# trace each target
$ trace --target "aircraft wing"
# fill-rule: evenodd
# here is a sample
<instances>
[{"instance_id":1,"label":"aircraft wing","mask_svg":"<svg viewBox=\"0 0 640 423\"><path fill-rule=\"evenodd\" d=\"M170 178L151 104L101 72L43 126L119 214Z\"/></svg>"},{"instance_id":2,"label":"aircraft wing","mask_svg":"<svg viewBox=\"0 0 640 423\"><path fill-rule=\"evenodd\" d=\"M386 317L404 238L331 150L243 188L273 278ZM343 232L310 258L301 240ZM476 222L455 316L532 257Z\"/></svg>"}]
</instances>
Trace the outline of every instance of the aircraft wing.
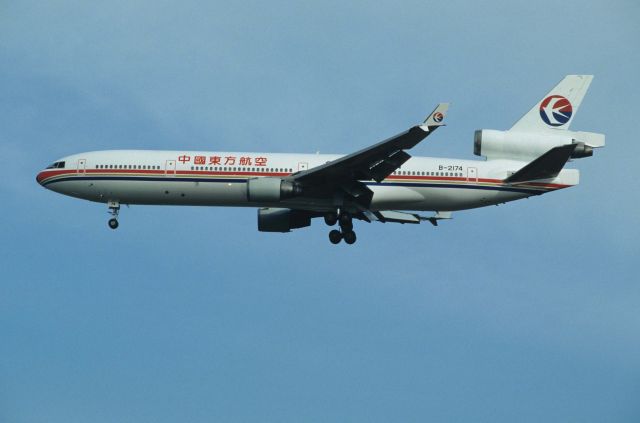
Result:
<instances>
[{"instance_id":1,"label":"aircraft wing","mask_svg":"<svg viewBox=\"0 0 640 423\"><path fill-rule=\"evenodd\" d=\"M305 196L318 197L325 197L333 195L337 192L343 192L357 200L363 206L371 200L372 192L361 181L372 181L380 182L412 157L405 151L412 148L440 126L444 125L443 121L450 103L440 103L421 125L417 125L402 133L356 152L307 170L293 174L287 178L301 185Z\"/></svg>"}]
</instances>

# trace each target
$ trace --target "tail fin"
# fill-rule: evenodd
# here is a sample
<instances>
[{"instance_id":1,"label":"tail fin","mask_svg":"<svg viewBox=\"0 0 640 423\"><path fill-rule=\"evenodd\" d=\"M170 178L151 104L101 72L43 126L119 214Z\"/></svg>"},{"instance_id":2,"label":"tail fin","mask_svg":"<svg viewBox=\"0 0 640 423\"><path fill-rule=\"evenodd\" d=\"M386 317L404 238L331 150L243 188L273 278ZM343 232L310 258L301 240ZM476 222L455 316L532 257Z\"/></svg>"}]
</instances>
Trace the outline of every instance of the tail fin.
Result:
<instances>
[{"instance_id":1,"label":"tail fin","mask_svg":"<svg viewBox=\"0 0 640 423\"><path fill-rule=\"evenodd\" d=\"M510 131L527 132L541 132L552 133L558 130L567 130L581 103L586 93L593 78L593 75L568 75L557 85L542 99L532 107L530 111L514 124Z\"/></svg>"}]
</instances>

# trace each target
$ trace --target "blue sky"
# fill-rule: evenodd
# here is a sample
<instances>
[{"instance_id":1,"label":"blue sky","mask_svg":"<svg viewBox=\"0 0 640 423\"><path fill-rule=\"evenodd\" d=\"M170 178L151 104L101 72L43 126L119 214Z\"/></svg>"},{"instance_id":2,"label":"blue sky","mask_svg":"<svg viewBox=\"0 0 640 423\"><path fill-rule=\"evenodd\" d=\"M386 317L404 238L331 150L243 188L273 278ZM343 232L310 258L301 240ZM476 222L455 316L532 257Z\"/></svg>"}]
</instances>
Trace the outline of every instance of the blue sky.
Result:
<instances>
[{"instance_id":1,"label":"blue sky","mask_svg":"<svg viewBox=\"0 0 640 423\"><path fill-rule=\"evenodd\" d=\"M634 1L552 2L337 2L137 2L26 1L4 3L0 17L0 163L7 176L0 181L0 194L5 201L0 259L0 422L340 421L528 421L635 422L640 418L639 199L636 178L639 153L637 138L640 5ZM258 233L253 209L134 207L122 211L119 231L108 230L106 207L61 196L37 186L34 174L56 158L80 151L125 148L348 153L399 132L420 121L439 101L452 101L448 125L411 152L420 155L472 158L473 130L483 128L506 129L567 73L595 74L593 85L572 125L574 129L607 133L607 147L590 158L571 163L582 171L579 187L502 206L457 213L441 226L358 225L358 244L331 246L323 223L285 235Z\"/></svg>"}]
</instances>

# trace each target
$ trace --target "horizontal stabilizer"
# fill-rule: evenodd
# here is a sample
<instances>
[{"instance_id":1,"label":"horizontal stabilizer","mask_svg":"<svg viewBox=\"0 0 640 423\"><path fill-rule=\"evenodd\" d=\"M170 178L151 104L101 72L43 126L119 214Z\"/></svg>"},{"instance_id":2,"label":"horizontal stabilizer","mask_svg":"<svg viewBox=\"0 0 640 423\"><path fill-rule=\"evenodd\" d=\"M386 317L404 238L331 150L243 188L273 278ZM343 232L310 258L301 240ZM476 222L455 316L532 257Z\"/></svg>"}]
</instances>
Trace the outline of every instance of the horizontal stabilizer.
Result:
<instances>
[{"instance_id":1,"label":"horizontal stabilizer","mask_svg":"<svg viewBox=\"0 0 640 423\"><path fill-rule=\"evenodd\" d=\"M516 172L504 180L505 183L514 184L537 180L555 178L560 172L575 150L578 144L567 144L567 145L556 147L551 149Z\"/></svg>"}]
</instances>

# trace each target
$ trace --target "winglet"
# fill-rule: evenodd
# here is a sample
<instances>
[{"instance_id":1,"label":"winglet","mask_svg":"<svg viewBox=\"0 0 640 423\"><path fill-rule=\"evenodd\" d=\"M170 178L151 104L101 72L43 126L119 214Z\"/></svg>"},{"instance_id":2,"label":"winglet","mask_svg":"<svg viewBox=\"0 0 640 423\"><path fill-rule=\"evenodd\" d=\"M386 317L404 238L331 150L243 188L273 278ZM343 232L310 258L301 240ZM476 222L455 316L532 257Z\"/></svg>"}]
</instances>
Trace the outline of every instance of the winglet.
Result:
<instances>
[{"instance_id":1,"label":"winglet","mask_svg":"<svg viewBox=\"0 0 640 423\"><path fill-rule=\"evenodd\" d=\"M425 131L429 131L433 127L437 127L446 125L443 122L449 107L450 103L440 103L426 119L420 127Z\"/></svg>"}]
</instances>

